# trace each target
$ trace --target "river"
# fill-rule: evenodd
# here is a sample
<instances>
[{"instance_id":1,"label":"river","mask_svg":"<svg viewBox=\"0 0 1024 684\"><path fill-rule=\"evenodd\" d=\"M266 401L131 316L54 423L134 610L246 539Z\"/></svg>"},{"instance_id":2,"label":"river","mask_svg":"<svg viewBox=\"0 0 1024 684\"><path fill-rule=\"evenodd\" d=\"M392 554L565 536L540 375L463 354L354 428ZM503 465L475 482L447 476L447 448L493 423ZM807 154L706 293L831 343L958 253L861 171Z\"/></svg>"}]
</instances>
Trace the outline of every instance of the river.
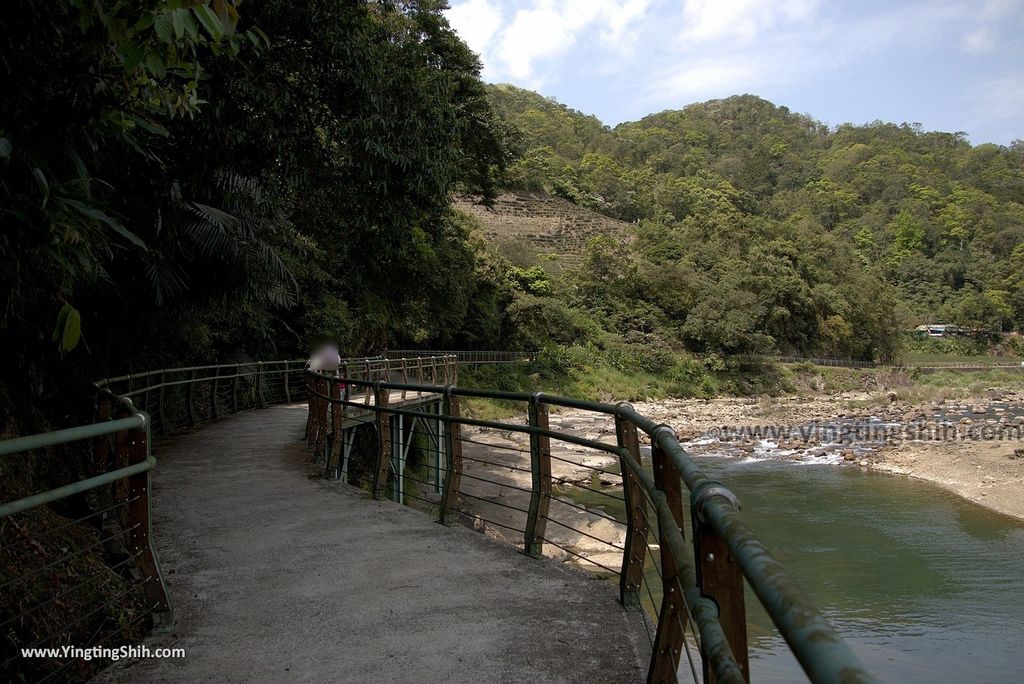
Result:
<instances>
[{"instance_id":1,"label":"river","mask_svg":"<svg viewBox=\"0 0 1024 684\"><path fill-rule=\"evenodd\" d=\"M700 438L687 444L707 475L728 485L739 497L745 519L880 680L897 682L1004 682L1024 679L1024 522L989 510L925 481L844 463L844 449L870 455L872 447L864 444L823 444L798 455L765 440L748 449ZM804 680L798 664L749 589L747 599L752 681L787 682ZM467 443L467 455L482 449L488 460L512 459L522 470L512 471L467 462L466 475L485 467L488 479L517 484L524 490L504 489L495 500L525 506L529 487L529 460L517 435L506 435L495 449ZM559 486L555 494L623 520L623 504L597 492ZM560 429L572 429L579 435L608 434L610 426L582 413L558 415ZM487 507L482 499L476 502L485 515L515 527L523 524L505 507ZM648 566L647 578L658 601L656 569ZM570 450L558 453L559 457L579 461L580 455ZM621 497L622 487L607 486L603 492ZM554 506L551 513L566 517L573 510ZM616 552L602 559L610 567L618 562ZM478 496L487 494L486 484L476 483ZM650 464L649 447L643 447L645 464ZM679 681L690 681L686 665Z\"/></svg>"},{"instance_id":2,"label":"river","mask_svg":"<svg viewBox=\"0 0 1024 684\"><path fill-rule=\"evenodd\" d=\"M699 459L710 476L728 484L742 501L744 516L873 672L884 681L904 682L1019 681L1024 672L1024 523L988 510L920 480L871 472L860 468L706 457ZM752 681L791 681L798 678L799 667L752 594L747 594Z\"/></svg>"}]
</instances>

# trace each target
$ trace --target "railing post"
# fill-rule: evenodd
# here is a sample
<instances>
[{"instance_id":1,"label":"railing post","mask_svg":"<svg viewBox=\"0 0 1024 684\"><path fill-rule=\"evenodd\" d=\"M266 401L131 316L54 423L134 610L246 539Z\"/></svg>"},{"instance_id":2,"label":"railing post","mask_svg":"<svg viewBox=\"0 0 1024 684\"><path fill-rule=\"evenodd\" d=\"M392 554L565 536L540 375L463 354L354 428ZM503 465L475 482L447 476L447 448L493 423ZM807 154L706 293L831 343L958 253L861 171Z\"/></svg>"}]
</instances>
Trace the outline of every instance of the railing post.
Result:
<instances>
[{"instance_id":1,"label":"railing post","mask_svg":"<svg viewBox=\"0 0 1024 684\"><path fill-rule=\"evenodd\" d=\"M648 682L675 682L680 656L683 648L684 626L687 616L683 590L678 575L679 569L670 549L667 532L658 525L663 594L656 634L648 675ZM680 533L684 535L684 515L682 503L682 483L680 474L669 456L658 443L658 432L672 428L661 426L652 436L652 464L656 488L664 494L668 505Z\"/></svg>"},{"instance_id":2,"label":"railing post","mask_svg":"<svg viewBox=\"0 0 1024 684\"><path fill-rule=\"evenodd\" d=\"M546 529L551 489L551 458L549 437L531 432L530 437L531 468L532 478L531 498L524 537L524 553L534 557L541 557L543 550L543 541ZM536 393L531 398L529 406L529 424L531 428L548 430L548 406L541 401L542 393Z\"/></svg>"},{"instance_id":3,"label":"railing post","mask_svg":"<svg viewBox=\"0 0 1024 684\"><path fill-rule=\"evenodd\" d=\"M375 400L374 408L378 433L378 449L376 469L374 474L373 491L373 498L382 499L387 483L391 457L391 424L390 415L386 410L389 398L389 391L381 387L382 382L376 381L374 389ZM371 390L367 387L367 397Z\"/></svg>"},{"instance_id":4,"label":"railing post","mask_svg":"<svg viewBox=\"0 0 1024 684\"><path fill-rule=\"evenodd\" d=\"M232 413L238 413L238 390L240 371L241 366L237 364L234 368L234 377L231 385L232 399Z\"/></svg>"},{"instance_id":5,"label":"railing post","mask_svg":"<svg viewBox=\"0 0 1024 684\"><path fill-rule=\"evenodd\" d=\"M331 417L331 438L328 442L329 450L326 455L325 478L330 473L332 462L336 462L335 475L336 479L340 478L342 467L341 459L344 445L343 408L339 411L339 404L332 401L329 408ZM329 383L330 391L328 395L333 399L337 400L342 398L342 383L330 379Z\"/></svg>"},{"instance_id":6,"label":"railing post","mask_svg":"<svg viewBox=\"0 0 1024 684\"><path fill-rule=\"evenodd\" d=\"M163 434L168 434L166 415L164 407L165 399L165 388L166 374L163 370L159 376L159 380L160 386L157 399L158 403L158 414L160 421L160 429Z\"/></svg>"},{"instance_id":7,"label":"railing post","mask_svg":"<svg viewBox=\"0 0 1024 684\"><path fill-rule=\"evenodd\" d=\"M307 418L304 438L307 443L307 448L310 448L312 444L313 426L315 405L314 402L314 380L310 371L306 370L303 375L306 390L307 406Z\"/></svg>"},{"instance_id":8,"label":"railing post","mask_svg":"<svg viewBox=\"0 0 1024 684\"><path fill-rule=\"evenodd\" d=\"M194 401L195 401L195 381L196 373L193 367L190 372L190 380L187 392L187 414L190 425L194 426L196 423L196 417Z\"/></svg>"},{"instance_id":9,"label":"railing post","mask_svg":"<svg viewBox=\"0 0 1024 684\"><path fill-rule=\"evenodd\" d=\"M286 360L284 367L284 391L286 402L287 403L291 404L290 381L289 377L290 371L290 362Z\"/></svg>"},{"instance_id":10,"label":"railing post","mask_svg":"<svg viewBox=\"0 0 1024 684\"><path fill-rule=\"evenodd\" d=\"M730 553L727 543L706 523L703 508L707 499L716 496L726 496L738 510L739 504L734 495L722 485L712 481L697 487L691 494L691 517L694 533L694 551L696 563L696 575L701 594L715 602L719 609L719 620L734 657L743 674L746 681L750 681L744 597L744 582L742 570ZM711 659L706 652L702 652L704 682L716 682L715 674L708 668Z\"/></svg>"},{"instance_id":11,"label":"railing post","mask_svg":"<svg viewBox=\"0 0 1024 684\"><path fill-rule=\"evenodd\" d=\"M365 376L364 380L368 383L372 382L370 364L367 358L364 362L364 366ZM365 405L369 405L371 400L371 389L369 385L366 388L364 400Z\"/></svg>"},{"instance_id":12,"label":"railing post","mask_svg":"<svg viewBox=\"0 0 1024 684\"><path fill-rule=\"evenodd\" d=\"M408 371L407 362L404 356L401 360L402 384L408 384ZM403 388L401 391L401 397L403 400L406 399L407 390Z\"/></svg>"},{"instance_id":13,"label":"railing post","mask_svg":"<svg viewBox=\"0 0 1024 684\"><path fill-rule=\"evenodd\" d=\"M447 417L445 433L447 468L440 505L439 522L450 526L456 522L455 506L461 482L462 459L461 424L451 419L460 417L458 397L453 395L451 385L445 391L442 403L443 414Z\"/></svg>"},{"instance_id":14,"label":"railing post","mask_svg":"<svg viewBox=\"0 0 1024 684\"><path fill-rule=\"evenodd\" d=\"M220 373L220 368L218 367L214 369L215 373L212 384L211 391L211 403L209 420L214 420L218 417L217 402L218 380Z\"/></svg>"},{"instance_id":15,"label":"railing post","mask_svg":"<svg viewBox=\"0 0 1024 684\"><path fill-rule=\"evenodd\" d=\"M314 461L318 461L318 455L323 453L326 446L327 435L328 407L328 400L324 397L328 396L329 388L329 381L325 379L318 379L317 389L319 396L317 396L316 413L315 436L313 450L313 457Z\"/></svg>"},{"instance_id":16,"label":"railing post","mask_svg":"<svg viewBox=\"0 0 1024 684\"><path fill-rule=\"evenodd\" d=\"M111 442L110 436L102 436L97 438L94 448L93 467L93 474L97 475L107 471L109 467L109 462ZM101 422L110 420L112 416L112 403L110 398L101 395L97 400L96 417L97 421Z\"/></svg>"},{"instance_id":17,"label":"railing post","mask_svg":"<svg viewBox=\"0 0 1024 684\"><path fill-rule=\"evenodd\" d=\"M255 401L257 406L261 408L266 406L264 395L264 375L263 362L259 361L257 364L256 391Z\"/></svg>"},{"instance_id":18,"label":"railing post","mask_svg":"<svg viewBox=\"0 0 1024 684\"><path fill-rule=\"evenodd\" d=\"M624 456L620 460L620 469L623 479L623 487L627 527L620 576L620 602L627 607L641 607L640 592L647 553L648 535L649 528L646 503L641 484L632 470L623 462ZM632 459L639 465L642 461L636 425L616 413L615 417L617 441L619 446L628 450Z\"/></svg>"},{"instance_id":19,"label":"railing post","mask_svg":"<svg viewBox=\"0 0 1024 684\"><path fill-rule=\"evenodd\" d=\"M128 477L128 496L129 548L133 554L137 554L136 563L142 574L146 579L144 590L150 606L156 606L158 611L168 613L166 623L172 623L171 605L168 591L162 575L152 537L151 512L151 481L149 470ZM150 421L147 414L145 427L130 431L127 439L128 457L129 464L145 462L149 456Z\"/></svg>"}]
</instances>

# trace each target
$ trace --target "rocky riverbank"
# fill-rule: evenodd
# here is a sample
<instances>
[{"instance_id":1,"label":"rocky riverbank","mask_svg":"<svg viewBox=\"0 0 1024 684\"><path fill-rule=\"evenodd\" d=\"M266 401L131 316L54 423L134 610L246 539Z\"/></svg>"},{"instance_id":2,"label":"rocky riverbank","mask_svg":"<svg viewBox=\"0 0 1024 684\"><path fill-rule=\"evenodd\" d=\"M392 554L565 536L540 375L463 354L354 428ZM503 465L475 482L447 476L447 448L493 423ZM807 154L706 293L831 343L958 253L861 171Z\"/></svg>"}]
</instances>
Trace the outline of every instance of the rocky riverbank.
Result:
<instances>
[{"instance_id":1,"label":"rocky riverbank","mask_svg":"<svg viewBox=\"0 0 1024 684\"><path fill-rule=\"evenodd\" d=\"M991 387L979 396L956 400L940 398L922 403L899 401L894 396L851 393L828 396L749 399L681 400L637 404L637 409L656 420L672 426L694 455L711 454L863 467L925 479L996 511L1024 520L1024 392Z\"/></svg>"},{"instance_id":2,"label":"rocky riverbank","mask_svg":"<svg viewBox=\"0 0 1024 684\"><path fill-rule=\"evenodd\" d=\"M829 395L753 399L671 400L635 404L639 412L672 427L692 455L786 461L788 466L807 465L869 469L925 479L998 512L1024 520L1024 392L991 388L979 396L957 399L936 398L926 402L908 402L891 395L852 392ZM621 507L612 497L622 496L617 459L610 454L552 439L552 474L554 483L545 553L595 570L595 565L614 570L620 561L625 531ZM532 481L528 437L522 433L466 426L463 430L464 469L462 510L476 528L521 544ZM608 443L615 443L614 422L609 416L574 410L552 411L549 421L553 430ZM521 416L505 422L525 423Z\"/></svg>"}]
</instances>

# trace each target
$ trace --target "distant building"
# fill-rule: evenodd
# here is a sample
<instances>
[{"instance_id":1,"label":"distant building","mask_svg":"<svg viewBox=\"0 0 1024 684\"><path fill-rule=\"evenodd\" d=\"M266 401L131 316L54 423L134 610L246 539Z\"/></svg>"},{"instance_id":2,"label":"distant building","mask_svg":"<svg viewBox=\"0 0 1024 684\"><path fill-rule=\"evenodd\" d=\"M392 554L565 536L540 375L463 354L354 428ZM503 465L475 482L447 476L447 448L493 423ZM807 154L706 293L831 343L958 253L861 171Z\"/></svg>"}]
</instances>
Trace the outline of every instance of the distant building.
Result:
<instances>
[{"instance_id":1,"label":"distant building","mask_svg":"<svg viewBox=\"0 0 1024 684\"><path fill-rule=\"evenodd\" d=\"M950 324L928 324L918 326L915 330L915 334L921 337L933 337L937 338L959 336L963 335L966 332L958 326Z\"/></svg>"}]
</instances>

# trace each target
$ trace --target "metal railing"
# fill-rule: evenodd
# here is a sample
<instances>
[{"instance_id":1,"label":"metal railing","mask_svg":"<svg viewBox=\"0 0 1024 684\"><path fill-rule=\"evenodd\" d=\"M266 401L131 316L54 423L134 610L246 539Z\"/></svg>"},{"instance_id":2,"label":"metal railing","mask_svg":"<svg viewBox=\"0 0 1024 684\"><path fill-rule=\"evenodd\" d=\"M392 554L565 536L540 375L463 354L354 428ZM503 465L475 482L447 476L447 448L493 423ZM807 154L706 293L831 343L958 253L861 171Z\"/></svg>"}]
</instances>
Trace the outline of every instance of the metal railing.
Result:
<instances>
[{"instance_id":1,"label":"metal railing","mask_svg":"<svg viewBox=\"0 0 1024 684\"><path fill-rule=\"evenodd\" d=\"M536 360L539 352L531 351L503 351L481 350L387 350L384 355L387 359L394 359L418 357L433 357L454 356L460 365L489 365L532 362Z\"/></svg>"},{"instance_id":2,"label":"metal railing","mask_svg":"<svg viewBox=\"0 0 1024 684\"><path fill-rule=\"evenodd\" d=\"M305 399L304 359L171 368L104 379L96 382L95 423L41 434L0 441L0 458L20 457L25 463L0 462L6 475L27 483L14 491L32 490L34 480L66 479L68 483L38 491L0 505L0 680L24 681L83 680L108 661L97 657L87 662L74 653L66 657L22 658L21 648L76 646L84 649L139 641L154 626L172 623L172 611L151 533L150 471L157 463L150 451L151 440L211 422L236 412ZM378 360L364 360L373 368Z\"/></svg>"},{"instance_id":3,"label":"metal railing","mask_svg":"<svg viewBox=\"0 0 1024 684\"><path fill-rule=\"evenodd\" d=\"M877 364L872 361L866 361L850 359L825 358L815 357L778 356L779 357L767 357L779 363L805 363L822 366L857 368L874 368Z\"/></svg>"},{"instance_id":4,"label":"metal railing","mask_svg":"<svg viewBox=\"0 0 1024 684\"><path fill-rule=\"evenodd\" d=\"M116 396L129 399L140 409L150 415L153 436L163 437L213 421L228 414L275 404L296 402L305 399L304 375L306 360L292 360L239 363L163 369L103 379L95 383L98 388Z\"/></svg>"},{"instance_id":5,"label":"metal railing","mask_svg":"<svg viewBox=\"0 0 1024 684\"><path fill-rule=\"evenodd\" d=\"M531 556L556 555L617 578L622 605L645 609L651 653L647 679L651 682L678 682L681 668L698 681L749 682L744 582L748 583L809 677L814 682L869 682L875 680L741 517L737 499L723 484L709 479L683 449L671 427L656 424L624 403L615 405L537 394L464 389L451 385L392 382L355 377L341 369L338 374L307 372L307 392L310 408L307 435L315 458L324 464L326 475L366 487L375 498L391 498L429 512L445 524L462 523L502 536ZM481 420L460 414L460 399L498 399L519 406L517 417L502 421ZM573 421L590 419L595 436L551 427L550 408L575 410ZM646 459L640 436L651 443Z\"/></svg>"},{"instance_id":6,"label":"metal railing","mask_svg":"<svg viewBox=\"0 0 1024 684\"><path fill-rule=\"evenodd\" d=\"M105 394L98 423L0 441L5 476L20 472L25 482L20 498L0 504L0 634L0 678L6 681L78 681L89 677L92 665L74 654L24 658L21 649L60 648L70 644L81 648L108 647L139 639L154 625L171 622L171 605L152 538L150 471L156 463L150 452L151 423L148 416L128 401ZM66 484L30 494L37 465L55 452L60 452L60 461L48 460L65 474Z\"/></svg>"},{"instance_id":7,"label":"metal railing","mask_svg":"<svg viewBox=\"0 0 1024 684\"><path fill-rule=\"evenodd\" d=\"M457 388L458 354L417 355L344 360L337 375L309 372L301 359L167 369L99 380L96 424L0 442L0 456L53 461L54 450L75 448L78 464L70 483L0 504L0 593L4 600L1 672L30 680L85 678L92 671L79 658L22 660L19 648L67 644L70 634L85 634L84 647L138 640L152 624L170 622L170 605L152 540L150 514L151 439L210 422L234 412L285 402L308 401L307 436L327 475L367 486L375 497L389 497L434 513L446 524L462 522L501 534L533 556L556 555L617 577L622 604L645 609L652 651L648 681L677 681L680 668L688 668L695 679L737 682L749 679L743 585L747 581L813 681L873 681L850 651L743 521L731 491L706 477L684 451L670 428L655 424L626 404L613 405L535 394ZM518 418L489 422L461 415L460 398L498 399L520 407ZM606 424L597 438L550 427L550 408L577 410ZM72 596L98 584L106 588L67 608ZM95 557L97 549L107 552L107 563Z\"/></svg>"}]
</instances>

